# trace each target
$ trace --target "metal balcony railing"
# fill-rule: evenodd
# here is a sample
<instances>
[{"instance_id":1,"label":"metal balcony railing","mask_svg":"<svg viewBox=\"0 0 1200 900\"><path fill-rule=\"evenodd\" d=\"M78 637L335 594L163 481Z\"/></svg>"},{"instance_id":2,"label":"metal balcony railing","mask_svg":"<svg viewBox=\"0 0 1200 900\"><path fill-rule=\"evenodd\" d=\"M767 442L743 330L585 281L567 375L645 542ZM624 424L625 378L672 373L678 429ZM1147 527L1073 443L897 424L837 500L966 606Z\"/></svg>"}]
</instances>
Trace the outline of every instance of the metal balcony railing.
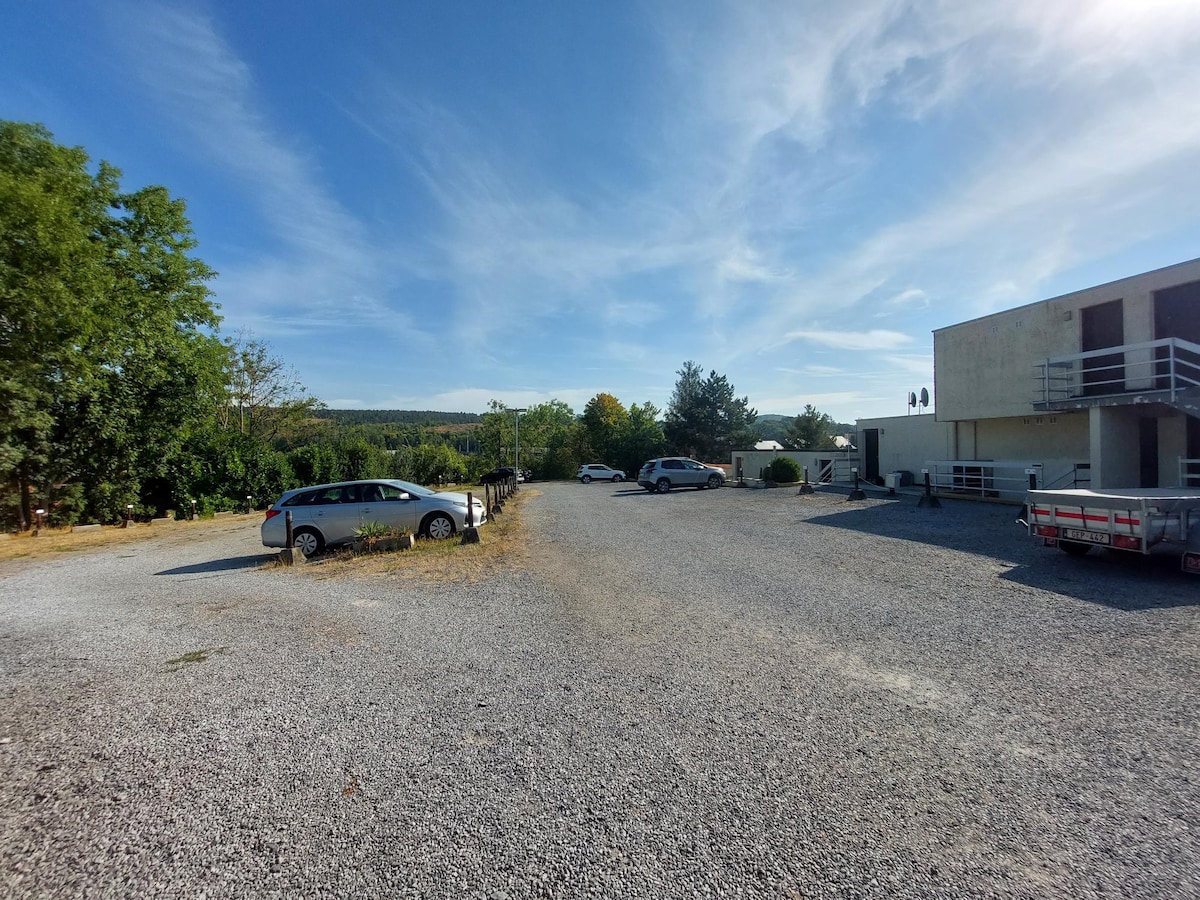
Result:
<instances>
[{"instance_id":1,"label":"metal balcony railing","mask_svg":"<svg viewBox=\"0 0 1200 900\"><path fill-rule=\"evenodd\" d=\"M1165 402L1176 403L1184 392L1200 393L1200 345L1177 338L1167 338L1149 342L1112 347L1048 359L1035 365L1036 384L1033 401L1036 408L1049 409L1088 405L1098 398L1111 398L1134 394L1156 393Z\"/></svg>"}]
</instances>

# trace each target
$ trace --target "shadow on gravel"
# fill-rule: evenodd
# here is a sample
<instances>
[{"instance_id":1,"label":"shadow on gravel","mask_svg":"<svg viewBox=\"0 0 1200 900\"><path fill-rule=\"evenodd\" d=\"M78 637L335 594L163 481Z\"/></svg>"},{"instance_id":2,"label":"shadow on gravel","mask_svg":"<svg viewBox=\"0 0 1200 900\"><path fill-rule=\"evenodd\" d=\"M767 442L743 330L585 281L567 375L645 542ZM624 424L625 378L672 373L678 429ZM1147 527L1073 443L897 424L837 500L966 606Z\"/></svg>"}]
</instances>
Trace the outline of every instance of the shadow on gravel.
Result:
<instances>
[{"instance_id":1,"label":"shadow on gravel","mask_svg":"<svg viewBox=\"0 0 1200 900\"><path fill-rule=\"evenodd\" d=\"M154 573L156 575L171 575L204 574L238 570L257 567L271 559L271 555L257 554L257 555L228 558L172 568Z\"/></svg>"},{"instance_id":2,"label":"shadow on gravel","mask_svg":"<svg viewBox=\"0 0 1200 900\"><path fill-rule=\"evenodd\" d=\"M1004 580L1128 612L1170 608L1200 606L1200 578L1181 572L1178 555L1170 554L1144 556L1110 551L1095 551L1082 558L1069 557L1053 548L1039 548L1039 558L1026 565L1018 565L1000 577Z\"/></svg>"},{"instance_id":3,"label":"shadow on gravel","mask_svg":"<svg viewBox=\"0 0 1200 900\"><path fill-rule=\"evenodd\" d=\"M1014 523L1018 509L1004 506L991 506L965 501L944 501L941 508L934 509L917 507L918 497L888 498L887 503L859 506L853 501L847 501L843 510L829 514L827 506L822 507L823 514L805 518L804 522L836 529L851 530L883 537L929 544L944 548L1011 561L1029 539L1024 529ZM797 509L803 510L803 498L798 498ZM869 497L877 501L883 497Z\"/></svg>"}]
</instances>

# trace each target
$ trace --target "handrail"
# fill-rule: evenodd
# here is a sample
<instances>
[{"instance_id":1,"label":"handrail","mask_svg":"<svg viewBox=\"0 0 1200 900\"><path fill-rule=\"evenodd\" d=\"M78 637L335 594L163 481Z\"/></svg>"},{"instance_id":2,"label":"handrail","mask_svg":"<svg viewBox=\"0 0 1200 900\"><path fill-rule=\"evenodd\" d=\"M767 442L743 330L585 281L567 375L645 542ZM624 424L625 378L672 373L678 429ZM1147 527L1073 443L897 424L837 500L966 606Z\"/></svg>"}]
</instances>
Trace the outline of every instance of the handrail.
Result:
<instances>
[{"instance_id":1,"label":"handrail","mask_svg":"<svg viewBox=\"0 0 1200 900\"><path fill-rule=\"evenodd\" d=\"M1047 359L1034 365L1037 386L1034 396L1035 404L1047 404L1084 397L1104 397L1152 390L1169 392L1171 401L1175 403L1181 391L1200 387L1200 345L1173 337L1152 341L1104 348Z\"/></svg>"},{"instance_id":2,"label":"handrail","mask_svg":"<svg viewBox=\"0 0 1200 900\"><path fill-rule=\"evenodd\" d=\"M1179 482L1182 487L1200 486L1200 459L1190 459L1179 457Z\"/></svg>"}]
</instances>

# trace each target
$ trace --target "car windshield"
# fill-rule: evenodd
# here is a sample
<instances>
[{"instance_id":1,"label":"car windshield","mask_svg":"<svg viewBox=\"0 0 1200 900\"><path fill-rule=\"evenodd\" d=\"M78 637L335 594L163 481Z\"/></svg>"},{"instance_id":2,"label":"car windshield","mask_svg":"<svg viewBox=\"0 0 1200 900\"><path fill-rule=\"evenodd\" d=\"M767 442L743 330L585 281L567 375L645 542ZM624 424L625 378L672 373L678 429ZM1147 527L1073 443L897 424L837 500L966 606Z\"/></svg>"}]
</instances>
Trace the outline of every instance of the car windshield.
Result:
<instances>
[{"instance_id":1,"label":"car windshield","mask_svg":"<svg viewBox=\"0 0 1200 900\"><path fill-rule=\"evenodd\" d=\"M397 487L402 490L417 496L434 496L437 492L428 488L405 481L399 480L388 480L387 483Z\"/></svg>"}]
</instances>

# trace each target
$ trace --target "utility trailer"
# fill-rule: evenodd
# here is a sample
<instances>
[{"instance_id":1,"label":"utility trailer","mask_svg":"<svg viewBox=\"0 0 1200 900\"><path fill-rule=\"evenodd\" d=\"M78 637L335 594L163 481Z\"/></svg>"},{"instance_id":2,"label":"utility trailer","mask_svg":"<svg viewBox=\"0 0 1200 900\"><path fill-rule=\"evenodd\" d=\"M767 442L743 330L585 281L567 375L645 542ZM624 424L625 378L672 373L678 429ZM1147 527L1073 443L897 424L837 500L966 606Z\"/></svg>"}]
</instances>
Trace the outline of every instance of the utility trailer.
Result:
<instances>
[{"instance_id":1,"label":"utility trailer","mask_svg":"<svg viewBox=\"0 0 1200 900\"><path fill-rule=\"evenodd\" d=\"M1045 546L1056 546L1069 554L1082 556L1096 546L1135 553L1170 552L1181 554L1181 568L1187 573L1200 574L1200 492L1186 489L1150 488L1097 490L1085 489L1029 490L1026 497L1027 521L1019 520L1032 536L1039 538Z\"/></svg>"}]
</instances>

